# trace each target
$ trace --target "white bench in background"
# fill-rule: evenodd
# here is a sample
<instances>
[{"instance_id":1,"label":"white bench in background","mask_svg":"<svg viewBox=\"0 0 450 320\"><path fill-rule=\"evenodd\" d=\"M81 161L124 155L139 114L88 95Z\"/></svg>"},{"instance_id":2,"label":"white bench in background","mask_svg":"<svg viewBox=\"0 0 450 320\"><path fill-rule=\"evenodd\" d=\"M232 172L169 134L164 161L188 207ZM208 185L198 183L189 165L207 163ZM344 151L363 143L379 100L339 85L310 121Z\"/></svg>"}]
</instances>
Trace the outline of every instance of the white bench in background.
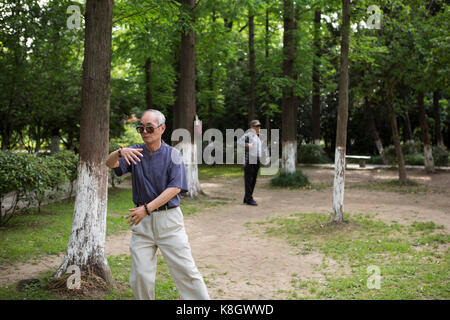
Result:
<instances>
[{"instance_id":1,"label":"white bench in background","mask_svg":"<svg viewBox=\"0 0 450 320\"><path fill-rule=\"evenodd\" d=\"M351 159L359 159L359 166L360 168L364 168L366 165L366 160L370 159L372 157L368 156L363 156L351 155L347 155L344 157ZM347 165L347 162L346 163Z\"/></svg>"}]
</instances>

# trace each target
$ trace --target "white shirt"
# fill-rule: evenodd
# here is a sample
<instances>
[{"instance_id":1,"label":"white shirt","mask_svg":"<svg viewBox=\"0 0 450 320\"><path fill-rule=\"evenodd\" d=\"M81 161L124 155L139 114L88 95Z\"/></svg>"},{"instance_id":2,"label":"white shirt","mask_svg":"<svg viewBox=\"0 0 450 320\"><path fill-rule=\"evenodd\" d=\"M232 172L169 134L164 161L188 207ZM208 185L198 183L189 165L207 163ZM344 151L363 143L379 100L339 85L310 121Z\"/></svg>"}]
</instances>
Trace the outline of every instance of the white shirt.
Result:
<instances>
[{"instance_id":1,"label":"white shirt","mask_svg":"<svg viewBox=\"0 0 450 320\"><path fill-rule=\"evenodd\" d=\"M248 152L248 157L249 155L248 162L246 163L253 164L257 164L257 159L261 160L262 154L262 144L260 139L255 130L250 128L250 129L245 132L245 134L240 137L237 142L240 146L244 147L247 149L248 146L246 142L246 137L248 137L248 144L252 144L252 147L247 150L244 154L244 156L243 163L246 164L245 154Z\"/></svg>"}]
</instances>

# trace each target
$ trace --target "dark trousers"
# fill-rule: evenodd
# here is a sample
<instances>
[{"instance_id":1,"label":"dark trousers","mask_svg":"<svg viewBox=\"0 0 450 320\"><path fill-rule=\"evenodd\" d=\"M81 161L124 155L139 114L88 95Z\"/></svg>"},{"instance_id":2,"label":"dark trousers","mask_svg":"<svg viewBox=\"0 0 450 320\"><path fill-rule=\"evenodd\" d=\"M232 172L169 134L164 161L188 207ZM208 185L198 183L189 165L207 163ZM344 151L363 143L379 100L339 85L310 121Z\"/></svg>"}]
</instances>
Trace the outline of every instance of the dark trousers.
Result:
<instances>
[{"instance_id":1,"label":"dark trousers","mask_svg":"<svg viewBox=\"0 0 450 320\"><path fill-rule=\"evenodd\" d=\"M244 200L247 201L253 200L253 196L252 196L256 182L258 172L260 165L258 164L246 164L244 167L245 192L245 194Z\"/></svg>"}]
</instances>

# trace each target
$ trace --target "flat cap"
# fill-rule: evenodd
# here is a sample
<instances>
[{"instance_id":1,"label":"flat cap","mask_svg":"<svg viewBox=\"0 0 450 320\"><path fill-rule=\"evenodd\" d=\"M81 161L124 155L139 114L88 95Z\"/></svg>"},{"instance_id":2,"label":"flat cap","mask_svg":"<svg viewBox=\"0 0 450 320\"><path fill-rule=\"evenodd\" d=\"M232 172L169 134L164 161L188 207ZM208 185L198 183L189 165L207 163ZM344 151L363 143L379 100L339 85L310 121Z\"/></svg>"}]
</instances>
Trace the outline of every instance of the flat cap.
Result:
<instances>
[{"instance_id":1,"label":"flat cap","mask_svg":"<svg viewBox=\"0 0 450 320\"><path fill-rule=\"evenodd\" d=\"M250 122L250 126L253 127L261 126L261 122L260 124L259 120L253 120Z\"/></svg>"}]
</instances>

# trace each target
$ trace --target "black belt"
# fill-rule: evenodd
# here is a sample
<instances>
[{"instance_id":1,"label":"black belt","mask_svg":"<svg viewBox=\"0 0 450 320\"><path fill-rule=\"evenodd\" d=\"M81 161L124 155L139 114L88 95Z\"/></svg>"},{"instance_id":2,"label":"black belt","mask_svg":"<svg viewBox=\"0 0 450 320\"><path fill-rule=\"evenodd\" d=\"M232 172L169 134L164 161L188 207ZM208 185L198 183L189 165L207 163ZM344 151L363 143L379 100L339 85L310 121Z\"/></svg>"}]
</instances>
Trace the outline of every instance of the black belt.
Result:
<instances>
[{"instance_id":1,"label":"black belt","mask_svg":"<svg viewBox=\"0 0 450 320\"><path fill-rule=\"evenodd\" d=\"M174 208L179 207L177 206L170 206L166 204L162 206L161 206L158 208L152 211L163 211ZM136 207L138 207L143 205L145 204L139 204L141 205L136 205Z\"/></svg>"}]
</instances>

